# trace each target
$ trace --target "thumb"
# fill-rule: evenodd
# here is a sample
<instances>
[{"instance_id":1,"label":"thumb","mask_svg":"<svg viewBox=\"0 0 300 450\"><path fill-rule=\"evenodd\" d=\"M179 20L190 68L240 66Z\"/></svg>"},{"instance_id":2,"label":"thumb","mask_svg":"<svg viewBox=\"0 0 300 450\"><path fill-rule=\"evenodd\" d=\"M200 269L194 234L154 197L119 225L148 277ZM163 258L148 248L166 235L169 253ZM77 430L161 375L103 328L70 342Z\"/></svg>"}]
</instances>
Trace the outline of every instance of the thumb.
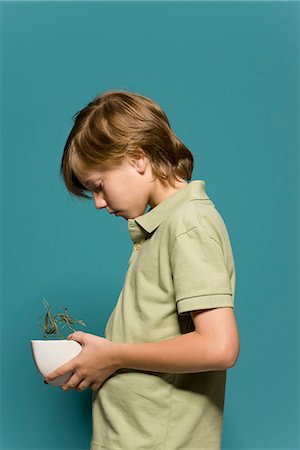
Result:
<instances>
[{"instance_id":1,"label":"thumb","mask_svg":"<svg viewBox=\"0 0 300 450\"><path fill-rule=\"evenodd\" d=\"M85 337L86 333L79 331L75 331L66 338L69 340L74 340L83 345L85 344Z\"/></svg>"}]
</instances>

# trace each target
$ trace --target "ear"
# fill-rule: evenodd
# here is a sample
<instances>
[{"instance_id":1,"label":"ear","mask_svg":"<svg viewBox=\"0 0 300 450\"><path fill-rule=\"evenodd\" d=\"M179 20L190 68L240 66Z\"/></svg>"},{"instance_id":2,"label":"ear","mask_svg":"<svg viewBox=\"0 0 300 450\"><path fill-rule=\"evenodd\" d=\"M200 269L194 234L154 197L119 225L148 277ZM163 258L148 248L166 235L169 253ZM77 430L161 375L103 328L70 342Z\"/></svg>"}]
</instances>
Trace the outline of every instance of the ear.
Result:
<instances>
[{"instance_id":1,"label":"ear","mask_svg":"<svg viewBox=\"0 0 300 450\"><path fill-rule=\"evenodd\" d=\"M140 151L136 156L137 157L132 157L130 161L131 165L140 173L143 174L145 171L149 163L149 161L147 157L144 152Z\"/></svg>"}]
</instances>

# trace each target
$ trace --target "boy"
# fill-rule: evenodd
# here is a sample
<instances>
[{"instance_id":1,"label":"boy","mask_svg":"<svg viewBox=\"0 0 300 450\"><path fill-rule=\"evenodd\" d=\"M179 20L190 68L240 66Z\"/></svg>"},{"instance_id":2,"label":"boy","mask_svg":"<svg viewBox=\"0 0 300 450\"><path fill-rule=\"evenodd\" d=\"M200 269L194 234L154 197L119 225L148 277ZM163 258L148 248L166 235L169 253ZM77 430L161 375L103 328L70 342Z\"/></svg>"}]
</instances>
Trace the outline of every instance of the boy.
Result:
<instances>
[{"instance_id":1,"label":"boy","mask_svg":"<svg viewBox=\"0 0 300 450\"><path fill-rule=\"evenodd\" d=\"M115 308L108 321L105 332L105 338L81 332L74 332L69 338L80 342L84 348L79 355L47 377L48 381L69 371L73 372L70 380L61 388L83 390L89 387L93 390L93 427L92 450L183 450L220 449L226 375L226 370L234 366L239 354L239 338L234 313L235 267L230 242L224 222L205 190L205 180L190 181L193 168L193 156L172 130L165 114L156 102L137 94L121 91L108 91L95 99L79 112L65 146L61 167L66 186L72 194L87 198L90 190L96 207L127 220L129 232L134 245L123 287Z\"/></svg>"}]
</instances>

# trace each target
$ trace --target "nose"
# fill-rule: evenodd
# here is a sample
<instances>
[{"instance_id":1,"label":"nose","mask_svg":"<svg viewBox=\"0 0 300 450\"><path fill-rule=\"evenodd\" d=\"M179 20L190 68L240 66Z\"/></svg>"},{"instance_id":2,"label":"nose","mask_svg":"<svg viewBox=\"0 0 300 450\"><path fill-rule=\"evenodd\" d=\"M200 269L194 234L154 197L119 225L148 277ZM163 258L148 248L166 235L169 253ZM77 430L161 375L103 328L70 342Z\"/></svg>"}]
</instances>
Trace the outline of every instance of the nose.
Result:
<instances>
[{"instance_id":1,"label":"nose","mask_svg":"<svg viewBox=\"0 0 300 450\"><path fill-rule=\"evenodd\" d=\"M108 204L101 196L100 194L96 193L93 192L92 194L93 196L95 207L100 210L100 209L105 208Z\"/></svg>"}]
</instances>

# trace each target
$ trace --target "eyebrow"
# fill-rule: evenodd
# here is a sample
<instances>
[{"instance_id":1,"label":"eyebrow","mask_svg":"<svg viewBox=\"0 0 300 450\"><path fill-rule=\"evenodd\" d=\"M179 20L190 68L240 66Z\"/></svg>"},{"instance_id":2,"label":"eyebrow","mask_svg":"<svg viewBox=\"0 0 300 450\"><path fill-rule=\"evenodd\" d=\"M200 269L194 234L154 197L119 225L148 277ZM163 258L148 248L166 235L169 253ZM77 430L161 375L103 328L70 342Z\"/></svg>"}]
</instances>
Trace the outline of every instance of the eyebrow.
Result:
<instances>
[{"instance_id":1,"label":"eyebrow","mask_svg":"<svg viewBox=\"0 0 300 450\"><path fill-rule=\"evenodd\" d=\"M96 182L95 182L92 180L84 180L83 185L84 186L86 186L88 190L90 190L96 187ZM89 187L90 184L90 189Z\"/></svg>"}]
</instances>

